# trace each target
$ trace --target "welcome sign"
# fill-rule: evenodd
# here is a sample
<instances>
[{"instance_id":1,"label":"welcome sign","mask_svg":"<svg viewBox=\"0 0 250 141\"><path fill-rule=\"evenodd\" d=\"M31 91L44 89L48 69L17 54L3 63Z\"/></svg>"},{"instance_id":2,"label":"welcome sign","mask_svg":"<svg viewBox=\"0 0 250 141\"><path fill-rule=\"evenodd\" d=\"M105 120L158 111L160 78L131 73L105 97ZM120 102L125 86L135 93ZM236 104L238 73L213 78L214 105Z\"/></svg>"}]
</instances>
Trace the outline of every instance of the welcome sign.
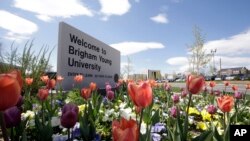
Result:
<instances>
[{"instance_id":1,"label":"welcome sign","mask_svg":"<svg viewBox=\"0 0 250 141\"><path fill-rule=\"evenodd\" d=\"M57 74L63 76L64 80L62 83L62 87L66 90L72 89L74 83L73 76L80 74L84 76L84 80L80 87L87 87L91 81L97 83L98 88L104 88L106 82L109 82L113 87L118 78L120 74L120 52L117 50L83 32L63 22L60 22L59 27L58 51L57 66Z\"/></svg>"}]
</instances>

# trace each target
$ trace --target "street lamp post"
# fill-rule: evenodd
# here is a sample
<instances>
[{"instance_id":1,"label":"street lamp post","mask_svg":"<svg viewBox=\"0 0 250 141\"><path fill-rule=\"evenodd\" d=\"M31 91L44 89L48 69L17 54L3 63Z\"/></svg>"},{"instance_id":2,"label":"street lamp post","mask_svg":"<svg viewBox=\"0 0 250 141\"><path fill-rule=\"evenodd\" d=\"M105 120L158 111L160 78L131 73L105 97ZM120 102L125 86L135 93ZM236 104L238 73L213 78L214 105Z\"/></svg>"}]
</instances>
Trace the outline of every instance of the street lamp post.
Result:
<instances>
[{"instance_id":1,"label":"street lamp post","mask_svg":"<svg viewBox=\"0 0 250 141\"><path fill-rule=\"evenodd\" d=\"M215 49L213 50L212 48L211 52L213 59L213 68L212 73L214 76L215 66L215 61L214 56L217 50Z\"/></svg>"}]
</instances>

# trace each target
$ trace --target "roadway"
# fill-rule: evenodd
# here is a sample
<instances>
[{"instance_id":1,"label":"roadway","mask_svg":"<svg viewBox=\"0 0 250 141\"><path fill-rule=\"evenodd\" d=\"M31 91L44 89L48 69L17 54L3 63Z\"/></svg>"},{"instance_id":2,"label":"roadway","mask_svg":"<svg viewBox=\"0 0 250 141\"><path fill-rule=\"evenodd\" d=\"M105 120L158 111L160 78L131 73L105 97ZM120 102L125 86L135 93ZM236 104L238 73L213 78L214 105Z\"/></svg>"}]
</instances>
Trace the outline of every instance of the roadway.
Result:
<instances>
[{"instance_id":1,"label":"roadway","mask_svg":"<svg viewBox=\"0 0 250 141\"><path fill-rule=\"evenodd\" d=\"M239 89L237 90L240 92L241 92L245 93L246 89L246 85L245 81L244 83L240 83L238 82L235 84L233 85L237 85ZM178 87L183 88L181 87L186 87L186 84L183 82L184 83L180 82L170 82L169 84L174 87ZM222 83L224 82L219 83L215 82L217 83L215 87L214 86L214 90L218 90L223 91L225 88L224 84ZM233 92L232 88L230 87L232 86L227 86L226 91L231 92ZM247 92L248 95L250 95L250 89L248 89ZM207 86L208 90L210 90L210 86L208 84ZM208 81L207 83L209 83Z\"/></svg>"}]
</instances>

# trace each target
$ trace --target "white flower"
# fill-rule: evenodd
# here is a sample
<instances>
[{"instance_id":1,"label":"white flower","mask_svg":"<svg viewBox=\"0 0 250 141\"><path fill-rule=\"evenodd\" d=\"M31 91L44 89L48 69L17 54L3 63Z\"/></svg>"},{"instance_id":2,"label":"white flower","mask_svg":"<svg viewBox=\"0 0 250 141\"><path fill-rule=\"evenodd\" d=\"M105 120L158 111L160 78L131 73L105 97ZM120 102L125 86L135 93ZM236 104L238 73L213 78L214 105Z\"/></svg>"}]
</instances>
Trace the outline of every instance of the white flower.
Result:
<instances>
[{"instance_id":1,"label":"white flower","mask_svg":"<svg viewBox=\"0 0 250 141\"><path fill-rule=\"evenodd\" d=\"M140 133L143 134L147 133L146 132L146 125L143 121L141 124L141 126Z\"/></svg>"},{"instance_id":2,"label":"white flower","mask_svg":"<svg viewBox=\"0 0 250 141\"><path fill-rule=\"evenodd\" d=\"M125 109L120 109L120 115L124 118L128 120L131 119L129 118L135 119L136 115L135 117L135 113L132 113L132 109L129 107Z\"/></svg>"},{"instance_id":3,"label":"white flower","mask_svg":"<svg viewBox=\"0 0 250 141\"><path fill-rule=\"evenodd\" d=\"M35 114L33 111L28 110L26 113L22 113L21 116L21 120L23 121L27 119L30 120L34 118Z\"/></svg>"},{"instance_id":4,"label":"white flower","mask_svg":"<svg viewBox=\"0 0 250 141\"><path fill-rule=\"evenodd\" d=\"M52 117L51 122L51 126L53 127L61 125L60 124L60 118L58 117Z\"/></svg>"}]
</instances>

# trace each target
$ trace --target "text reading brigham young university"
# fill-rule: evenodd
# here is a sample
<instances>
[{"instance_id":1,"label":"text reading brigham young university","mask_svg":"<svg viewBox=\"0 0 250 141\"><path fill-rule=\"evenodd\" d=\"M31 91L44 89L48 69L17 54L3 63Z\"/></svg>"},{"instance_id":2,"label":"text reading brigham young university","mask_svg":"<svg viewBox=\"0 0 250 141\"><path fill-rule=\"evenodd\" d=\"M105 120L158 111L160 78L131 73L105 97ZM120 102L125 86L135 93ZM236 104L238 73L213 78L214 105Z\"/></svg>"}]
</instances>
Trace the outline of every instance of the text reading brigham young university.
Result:
<instances>
[{"instance_id":1,"label":"text reading brigham young university","mask_svg":"<svg viewBox=\"0 0 250 141\"><path fill-rule=\"evenodd\" d=\"M102 63L104 63L110 66L112 65L112 60L107 59L102 56L107 54L106 50L104 50L104 49L87 42L88 41L84 41L84 39L81 39L74 35L70 34L69 33L71 43L73 43L77 45L78 47L73 46L74 45L69 45L68 52L68 53L79 57L79 59L77 59L73 57L69 57L68 60L68 65L72 67L75 67L88 69L95 70L99 72L100 72L101 68L101 66L96 63L88 63L87 59L95 61L99 61ZM96 55L89 53L88 50L91 50L99 53L102 54L103 55ZM79 47L80 46L80 49Z\"/></svg>"}]
</instances>

